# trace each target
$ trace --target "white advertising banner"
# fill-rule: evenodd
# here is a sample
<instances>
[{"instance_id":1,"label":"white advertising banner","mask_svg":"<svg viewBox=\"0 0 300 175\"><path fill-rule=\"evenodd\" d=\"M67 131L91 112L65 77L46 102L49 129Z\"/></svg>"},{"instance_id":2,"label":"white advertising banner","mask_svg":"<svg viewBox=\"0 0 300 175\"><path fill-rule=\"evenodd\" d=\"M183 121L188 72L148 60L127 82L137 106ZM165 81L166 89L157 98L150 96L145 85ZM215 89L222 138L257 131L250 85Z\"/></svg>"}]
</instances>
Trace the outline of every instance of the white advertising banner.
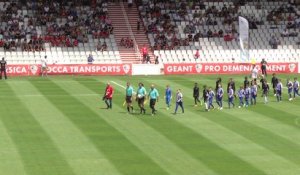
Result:
<instances>
[{"instance_id":1,"label":"white advertising banner","mask_svg":"<svg viewBox=\"0 0 300 175\"><path fill-rule=\"evenodd\" d=\"M240 53L241 62L248 63L249 61L249 24L247 20L243 17L239 16L239 33L240 49L241 55Z\"/></svg>"}]
</instances>

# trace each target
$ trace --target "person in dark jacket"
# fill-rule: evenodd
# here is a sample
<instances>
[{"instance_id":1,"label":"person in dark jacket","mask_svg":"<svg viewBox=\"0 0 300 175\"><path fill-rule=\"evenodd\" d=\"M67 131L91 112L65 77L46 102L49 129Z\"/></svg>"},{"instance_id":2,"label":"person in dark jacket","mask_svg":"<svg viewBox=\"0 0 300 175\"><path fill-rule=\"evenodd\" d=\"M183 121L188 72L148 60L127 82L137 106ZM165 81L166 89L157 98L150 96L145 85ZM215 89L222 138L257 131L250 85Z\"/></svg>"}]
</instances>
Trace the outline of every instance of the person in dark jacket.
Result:
<instances>
[{"instance_id":1,"label":"person in dark jacket","mask_svg":"<svg viewBox=\"0 0 300 175\"><path fill-rule=\"evenodd\" d=\"M200 92L198 85L198 83L195 83L194 85L193 92L194 102L194 106L197 106L197 104L199 101L201 105L202 104L200 100L199 99L200 95L199 91Z\"/></svg>"},{"instance_id":2,"label":"person in dark jacket","mask_svg":"<svg viewBox=\"0 0 300 175\"><path fill-rule=\"evenodd\" d=\"M206 85L204 85L203 88L203 97L202 95L205 106L205 111L208 111L208 97L209 93Z\"/></svg>"},{"instance_id":3,"label":"person in dark jacket","mask_svg":"<svg viewBox=\"0 0 300 175\"><path fill-rule=\"evenodd\" d=\"M271 81L272 85L274 94L275 97L276 95L276 89L278 82L278 77L277 79L275 72L274 74L273 72Z\"/></svg>"},{"instance_id":4,"label":"person in dark jacket","mask_svg":"<svg viewBox=\"0 0 300 175\"><path fill-rule=\"evenodd\" d=\"M3 73L6 80L7 78L6 69L7 63L4 58L4 56L0 62L0 68L1 74L0 75L0 79L2 79L2 78Z\"/></svg>"}]
</instances>

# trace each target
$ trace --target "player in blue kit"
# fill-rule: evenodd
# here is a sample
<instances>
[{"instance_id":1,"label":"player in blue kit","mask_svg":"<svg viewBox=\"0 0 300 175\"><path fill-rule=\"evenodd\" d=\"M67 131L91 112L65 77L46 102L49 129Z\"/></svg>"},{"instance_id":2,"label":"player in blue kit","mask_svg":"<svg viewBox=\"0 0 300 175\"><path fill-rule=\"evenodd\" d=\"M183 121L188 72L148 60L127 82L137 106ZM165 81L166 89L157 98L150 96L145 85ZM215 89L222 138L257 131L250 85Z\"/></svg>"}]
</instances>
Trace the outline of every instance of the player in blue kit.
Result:
<instances>
[{"instance_id":1,"label":"player in blue kit","mask_svg":"<svg viewBox=\"0 0 300 175\"><path fill-rule=\"evenodd\" d=\"M224 91L221 84L220 85L219 83L218 88L216 91L217 95L216 96L216 101L219 106L219 109L222 110L223 109L223 105L222 101L223 99Z\"/></svg>"},{"instance_id":2,"label":"player in blue kit","mask_svg":"<svg viewBox=\"0 0 300 175\"><path fill-rule=\"evenodd\" d=\"M212 109L210 108L214 109L213 101L215 94L211 87L210 87L208 91L208 110Z\"/></svg>"},{"instance_id":3,"label":"player in blue kit","mask_svg":"<svg viewBox=\"0 0 300 175\"><path fill-rule=\"evenodd\" d=\"M166 86L165 95L165 100L167 107L166 109L169 110L170 106L170 104L172 97L172 93L171 89L169 85Z\"/></svg>"},{"instance_id":4,"label":"player in blue kit","mask_svg":"<svg viewBox=\"0 0 300 175\"><path fill-rule=\"evenodd\" d=\"M245 106L248 107L249 105L249 101L251 94L251 87L250 89L249 84L247 84L245 90L244 89L245 99Z\"/></svg>"},{"instance_id":5,"label":"player in blue kit","mask_svg":"<svg viewBox=\"0 0 300 175\"><path fill-rule=\"evenodd\" d=\"M233 108L235 106L234 101L234 91L231 86L228 86L228 106L230 110L231 105L232 103Z\"/></svg>"},{"instance_id":6,"label":"player in blue kit","mask_svg":"<svg viewBox=\"0 0 300 175\"><path fill-rule=\"evenodd\" d=\"M244 106L244 102L243 102L245 95L245 91L243 87L244 86L240 86L240 89L238 90L239 104L238 108L240 108Z\"/></svg>"},{"instance_id":7,"label":"player in blue kit","mask_svg":"<svg viewBox=\"0 0 300 175\"><path fill-rule=\"evenodd\" d=\"M299 82L295 76L293 84L293 98L295 99L296 94L298 96L300 96L299 91L299 84L300 86Z\"/></svg>"},{"instance_id":8,"label":"player in blue kit","mask_svg":"<svg viewBox=\"0 0 300 175\"><path fill-rule=\"evenodd\" d=\"M264 98L264 102L265 104L268 103L268 98L269 90L269 86L266 79L265 78L262 84L262 91L263 89L262 95Z\"/></svg>"},{"instance_id":9,"label":"player in blue kit","mask_svg":"<svg viewBox=\"0 0 300 175\"><path fill-rule=\"evenodd\" d=\"M256 105L256 100L258 89L255 81L253 80L251 83L251 105Z\"/></svg>"},{"instance_id":10,"label":"player in blue kit","mask_svg":"<svg viewBox=\"0 0 300 175\"><path fill-rule=\"evenodd\" d=\"M281 79L278 79L278 82L276 86L276 97L278 102L281 102L282 98L282 90L283 86L281 82Z\"/></svg>"},{"instance_id":11,"label":"player in blue kit","mask_svg":"<svg viewBox=\"0 0 300 175\"><path fill-rule=\"evenodd\" d=\"M292 99L293 86L293 82L289 79L291 78L288 78L286 84L286 85L288 89L289 100L290 102L293 98Z\"/></svg>"},{"instance_id":12,"label":"player in blue kit","mask_svg":"<svg viewBox=\"0 0 300 175\"><path fill-rule=\"evenodd\" d=\"M180 106L183 114L184 112L183 99L183 95L180 88L179 90L178 88L176 95L176 105L174 114L176 114L178 109L178 106Z\"/></svg>"}]
</instances>

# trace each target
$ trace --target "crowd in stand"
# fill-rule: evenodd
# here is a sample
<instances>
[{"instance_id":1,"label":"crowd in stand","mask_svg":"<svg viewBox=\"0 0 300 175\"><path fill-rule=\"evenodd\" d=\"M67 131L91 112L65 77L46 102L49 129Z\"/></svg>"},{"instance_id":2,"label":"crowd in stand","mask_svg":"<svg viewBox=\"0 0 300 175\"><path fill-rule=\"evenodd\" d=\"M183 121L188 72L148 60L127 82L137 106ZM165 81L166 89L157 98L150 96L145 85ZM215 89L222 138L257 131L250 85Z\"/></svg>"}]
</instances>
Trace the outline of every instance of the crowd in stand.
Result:
<instances>
[{"instance_id":1,"label":"crowd in stand","mask_svg":"<svg viewBox=\"0 0 300 175\"><path fill-rule=\"evenodd\" d=\"M133 48L134 46L134 44L133 39L132 39L128 37L124 38L121 38L120 45L121 46L127 48Z\"/></svg>"},{"instance_id":2,"label":"crowd in stand","mask_svg":"<svg viewBox=\"0 0 300 175\"><path fill-rule=\"evenodd\" d=\"M244 0L234 1L228 5L224 4L220 7L206 5L203 1L181 1L169 0L165 1L161 0L148 0L150 1L137 0L140 16L143 20L147 34L153 34L154 38L154 42L153 49L157 50L164 49L177 49L181 46L188 46L192 44L190 43L199 41L199 38L203 38L222 37L226 41L236 41L239 35L236 26L238 24L237 17L240 15L239 10L240 6L246 4ZM300 25L300 16L296 14L295 6L289 5L287 1L285 4L271 11L267 16L267 21L274 21L275 24L279 24L279 20L287 21L286 28L288 29L297 29ZM264 25L264 22L262 18L257 18L254 13L253 15L245 16L249 22L249 29L258 29L260 25ZM271 38L270 41L271 48L276 48L281 42L277 39ZM289 36L294 37L298 35L297 30L293 30L281 36ZM180 36L178 26L184 21L183 29L183 33L186 34L185 37ZM258 0L256 7L258 9L263 8ZM289 16L284 20L283 15L285 13L289 13ZM215 26L218 25L218 27L208 27L211 26ZM206 30L204 26L208 26Z\"/></svg>"},{"instance_id":3,"label":"crowd in stand","mask_svg":"<svg viewBox=\"0 0 300 175\"><path fill-rule=\"evenodd\" d=\"M0 18L1 22L0 33L0 46L9 51L13 51L19 48L23 51L41 51L45 50L45 43L49 43L54 47L77 47L81 43L87 43L89 39L88 35L92 35L94 39L107 38L112 34L114 29L107 14L107 0L83 0L73 1L62 0L40 1L21 1L5 2L0 10ZM137 24L138 31L141 25L145 25L145 34L153 34L154 38L154 44L151 48L156 50L167 49L177 49L181 46L189 46L194 42L198 42L200 38L212 38L217 37L222 38L226 41L234 41L238 38L237 23L238 12L241 5L245 5L245 1L241 0L235 1L228 5L224 4L220 7L206 5L202 0L183 1L169 0L136 0L140 15L141 20ZM297 10L291 0L291 3L286 3L269 12L266 17L267 21L274 23L275 27L285 21L285 28L279 33L283 37L297 37L299 32L300 24L300 14L297 14ZM263 20L252 16L247 16L249 23L250 29L257 29L259 25L263 25ZM135 47L131 38L123 38L120 42L123 47L130 48ZM281 42L276 34L270 38L269 43L275 50ZM106 43L98 43L96 50L103 51L107 49ZM180 33L178 25L184 22L182 30L184 32ZM258 2L257 9L262 8ZM184 38L180 35L184 33ZM299 44L300 40L295 43Z\"/></svg>"},{"instance_id":4,"label":"crowd in stand","mask_svg":"<svg viewBox=\"0 0 300 175\"><path fill-rule=\"evenodd\" d=\"M199 41L199 38L208 37L224 37L224 41L231 41L237 37L237 33L235 21L236 21L237 15L238 4L230 5L228 7L225 5L220 9L218 9L214 6L206 7L202 1L193 1L188 4L186 1L169 1L152 0L148 1L138 1L138 3L140 14L146 25L146 33L154 34L154 38L155 42L153 48L158 50L163 49L175 49L181 46L189 46L191 41ZM209 26L212 25L218 25L216 18L222 18L223 20L220 25L224 25L226 29L215 30L213 31L210 29L202 31L198 29L201 28L205 25ZM177 25L176 24L182 22L187 22L182 32L189 36L185 38L180 37ZM170 13L166 13L167 10ZM193 17L190 17L191 13Z\"/></svg>"},{"instance_id":5,"label":"crowd in stand","mask_svg":"<svg viewBox=\"0 0 300 175\"><path fill-rule=\"evenodd\" d=\"M107 51L107 47L108 47L105 41L102 43L99 41L97 45L97 46L96 50L99 51L104 52L102 51Z\"/></svg>"},{"instance_id":6,"label":"crowd in stand","mask_svg":"<svg viewBox=\"0 0 300 175\"><path fill-rule=\"evenodd\" d=\"M286 21L290 22L290 27L292 27L291 24L295 22L294 19L294 18L291 14L296 14L296 10L293 5L288 4L284 4L277 8L273 9L267 16L267 20L269 21L273 21L275 25L277 25L281 22L279 21ZM289 14L286 18L285 15L285 14Z\"/></svg>"},{"instance_id":7,"label":"crowd in stand","mask_svg":"<svg viewBox=\"0 0 300 175\"><path fill-rule=\"evenodd\" d=\"M4 2L0 15L1 22L0 37L0 47L2 47L6 50L15 50L19 47L24 51L39 51L44 50L44 43L49 43L53 46L68 47L77 47L80 43L84 43L88 42L88 35L92 35L95 39L102 38L106 38L113 33L113 27L110 20L107 15L107 4L106 0L83 0L73 1L62 0L40 1L26 1L22 1L8 2ZM25 6L27 10L23 10Z\"/></svg>"}]
</instances>

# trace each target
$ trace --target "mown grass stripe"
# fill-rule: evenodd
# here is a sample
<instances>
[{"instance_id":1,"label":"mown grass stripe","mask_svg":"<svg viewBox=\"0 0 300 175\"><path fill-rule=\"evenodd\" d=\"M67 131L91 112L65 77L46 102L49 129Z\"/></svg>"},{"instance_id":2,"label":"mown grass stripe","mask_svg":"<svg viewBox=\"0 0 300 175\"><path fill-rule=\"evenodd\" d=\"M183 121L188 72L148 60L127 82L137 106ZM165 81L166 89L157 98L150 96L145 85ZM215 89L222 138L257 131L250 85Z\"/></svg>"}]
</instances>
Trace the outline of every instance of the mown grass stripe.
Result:
<instances>
[{"instance_id":1,"label":"mown grass stripe","mask_svg":"<svg viewBox=\"0 0 300 175\"><path fill-rule=\"evenodd\" d=\"M279 136L262 128L256 126L247 122L232 116L232 114L226 116L228 117L224 118L220 117L217 115L210 114L205 117L207 118L226 127L231 130L238 133L248 139L253 141L254 142L259 144L272 151L276 154L281 156L288 160L292 161L296 164L300 164L300 157L296 156L293 156L295 152L300 152L300 146L297 144Z\"/></svg>"},{"instance_id":2,"label":"mown grass stripe","mask_svg":"<svg viewBox=\"0 0 300 175\"><path fill-rule=\"evenodd\" d=\"M299 106L297 107L293 105L286 104L282 104L284 102L281 102L281 104L277 104L276 103L264 105L265 106L256 106L258 107L249 108L249 110L254 112L265 116L274 120L276 120L290 126L291 127L295 128L300 129L297 125L295 121L300 117L300 113L295 111L299 110ZM295 112L291 112L292 111L293 111Z\"/></svg>"},{"instance_id":3,"label":"mown grass stripe","mask_svg":"<svg viewBox=\"0 0 300 175\"><path fill-rule=\"evenodd\" d=\"M134 145L117 130L104 120L98 117L98 114L91 110L84 104L75 98L70 96L64 96L64 98L60 98L51 96L46 96L47 99L54 105L67 117L87 136L90 140L114 165L118 169L120 173L133 175L131 174L167 174L160 166L155 163L147 156L140 150ZM51 81L42 84L31 81L31 82L41 93L45 95L49 95L54 93L63 94L69 94L68 92L61 88ZM106 114L101 114L104 116Z\"/></svg>"},{"instance_id":4,"label":"mown grass stripe","mask_svg":"<svg viewBox=\"0 0 300 175\"><path fill-rule=\"evenodd\" d=\"M214 115L214 113L207 113L207 115L202 115L205 117L210 120L219 124L233 131L238 133L246 138L263 146L277 154L297 164L300 164L300 157L296 156L291 156L296 152L300 152L300 145L294 143L263 128L259 127L241 119L238 118L243 116L238 116L232 117L234 116L230 112L226 111L227 115L225 119L224 116L218 115ZM258 113L260 110L258 109L260 109L259 105L258 105L254 107ZM256 136L260 134L260 137ZM230 109L233 110L238 110L236 109ZM288 147L290 149L285 149Z\"/></svg>"},{"instance_id":5,"label":"mown grass stripe","mask_svg":"<svg viewBox=\"0 0 300 175\"><path fill-rule=\"evenodd\" d=\"M225 112L225 113L229 113L229 115L231 115L257 126L265 129L269 131L290 141L290 142L294 142L296 144L300 145L300 135L298 134L299 130L295 128L278 121L271 118L266 117L266 116L256 112L256 110L252 111L248 110L249 113L252 114L251 117L241 117L245 112L246 109L240 109L242 110L226 111Z\"/></svg>"},{"instance_id":6,"label":"mown grass stripe","mask_svg":"<svg viewBox=\"0 0 300 175\"><path fill-rule=\"evenodd\" d=\"M205 164L211 169L215 171L220 174L266 174L248 163L212 142L210 139L208 139L201 134L195 132L189 128L170 118L163 114L159 113L159 117L154 120L150 117L139 118L146 124L159 132L178 146L192 156ZM146 87L150 87L148 83L145 83Z\"/></svg>"},{"instance_id":7,"label":"mown grass stripe","mask_svg":"<svg viewBox=\"0 0 300 175\"><path fill-rule=\"evenodd\" d=\"M1 98L1 104L2 108L7 110L1 111L0 118L14 143L23 162L26 172L31 175L44 175L51 174L63 175L74 174L72 170L54 144L47 134L39 124L33 117L31 113L27 110L23 103L17 98ZM1 85L6 94L8 94L13 97L16 95L8 84L6 83Z\"/></svg>"},{"instance_id":8,"label":"mown grass stripe","mask_svg":"<svg viewBox=\"0 0 300 175\"><path fill-rule=\"evenodd\" d=\"M106 157L97 150L87 137L85 137L77 127L67 118L51 103L41 94L38 91L32 84L28 82L23 84L22 86L19 86L13 82L9 82L11 88L21 96L31 91L35 91L39 96L38 100L35 98L21 98L21 100L27 108L51 138L57 147L64 156L66 160L70 165L74 171L75 174L82 175L80 174L89 175L102 173L114 175L120 174L119 173L106 158Z\"/></svg>"},{"instance_id":9,"label":"mown grass stripe","mask_svg":"<svg viewBox=\"0 0 300 175\"><path fill-rule=\"evenodd\" d=\"M285 159L275 154L266 148L265 148L250 140L246 140L246 138L242 136L239 136L238 132L231 131L216 123L207 119L201 117L194 120L188 119L184 117L183 118L179 117L181 118L176 121L182 122L183 120L189 124L185 125L196 131L201 129L201 133L208 133L208 138L214 138L217 136L212 135L214 130L218 130L217 139L222 138L224 141L218 144L222 145L225 142L229 142L223 146L228 149L232 152L246 160L262 170L263 170L269 174L279 174L286 173L286 169L289 169L289 174L296 174L300 172L300 167ZM188 91L187 94L184 99L193 104L192 97L192 93ZM170 81L165 81L166 84L170 84L177 88L179 87L184 88L185 85L181 85ZM196 109L191 111L195 114L197 113L202 116L208 114L204 112L200 112ZM224 113L230 110L223 110L222 113L219 110L218 114L214 113L216 115L220 114L220 118L225 118ZM272 166L276 167L271 170L265 167L270 167ZM231 141L235 135L235 139L239 139L239 141L236 140L232 142ZM203 131L203 127L207 127L208 131ZM224 137L220 136L224 133L228 133ZM258 155L252 155L257 152L261 153ZM185 116L190 112L186 110ZM162 88L164 88L162 84L158 84ZM170 116L169 112L161 111L168 114ZM214 125L216 124L222 127L221 128ZM237 150L238 148L242 148L241 151ZM211 118L215 115L210 115ZM232 147L228 145L233 144ZM242 146L235 145L238 143L238 144ZM248 147L251 145L253 147ZM224 121L228 123L230 122ZM197 126L201 125L201 127ZM201 122L198 121L201 120ZM216 129L213 128L216 127Z\"/></svg>"},{"instance_id":10,"label":"mown grass stripe","mask_svg":"<svg viewBox=\"0 0 300 175\"><path fill-rule=\"evenodd\" d=\"M116 92L123 92L123 95L115 95L114 98L115 99L114 104L113 111L107 111L106 114L107 114L103 119L123 133L126 137L153 160L158 164L170 174L196 174L217 174L211 170L197 160L193 158L175 145L166 138L156 131L151 128L140 121L135 119L133 115L126 114L126 109L122 107L122 103L124 98L124 90L122 89L115 88ZM99 82L94 82L94 84L88 84L84 81L85 82L79 81L78 85L70 87L70 83L56 83L61 87L68 90L71 93L80 93L81 91L88 92L97 92L99 89ZM93 99L87 97L83 98L77 98L82 102L89 105L90 109L94 111L99 114L103 113L103 110L95 109L95 104Z\"/></svg>"},{"instance_id":11,"label":"mown grass stripe","mask_svg":"<svg viewBox=\"0 0 300 175\"><path fill-rule=\"evenodd\" d=\"M16 147L8 133L8 132L3 124L1 120L0 121L0 139L1 137L0 146L0 170L0 174L9 175L17 175L15 174L21 175L25 175L26 173L23 163ZM3 111L8 109L3 108L2 101L4 99L0 99L0 111Z\"/></svg>"}]
</instances>

